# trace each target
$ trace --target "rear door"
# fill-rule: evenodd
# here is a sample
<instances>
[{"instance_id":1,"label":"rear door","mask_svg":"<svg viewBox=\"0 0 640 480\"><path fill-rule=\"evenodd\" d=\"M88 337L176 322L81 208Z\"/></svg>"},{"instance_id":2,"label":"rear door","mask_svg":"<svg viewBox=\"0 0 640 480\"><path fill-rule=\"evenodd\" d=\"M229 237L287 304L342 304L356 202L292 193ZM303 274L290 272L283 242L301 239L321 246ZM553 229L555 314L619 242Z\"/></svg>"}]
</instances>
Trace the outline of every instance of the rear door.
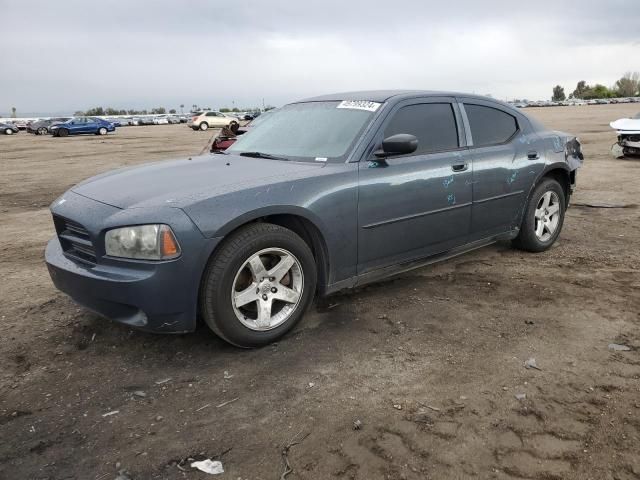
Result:
<instances>
[{"instance_id":1,"label":"rear door","mask_svg":"<svg viewBox=\"0 0 640 480\"><path fill-rule=\"evenodd\" d=\"M86 124L85 124L84 128L83 133L96 133L98 128L99 128L99 124L95 119L91 118L87 118Z\"/></svg>"},{"instance_id":2,"label":"rear door","mask_svg":"<svg viewBox=\"0 0 640 480\"><path fill-rule=\"evenodd\" d=\"M472 98L461 98L461 112L465 120L467 139L474 166L473 173L473 200L470 241L479 240L512 230L516 225L525 198L531 183L530 167L531 161L528 157L529 145L536 143L527 131L528 126L523 119L509 109L493 102Z\"/></svg>"},{"instance_id":3,"label":"rear door","mask_svg":"<svg viewBox=\"0 0 640 480\"><path fill-rule=\"evenodd\" d=\"M446 97L405 100L395 106L379 129L371 151L380 147L383 139L402 132L418 137L418 150L412 154L378 159L370 153L359 164L358 237L358 273L362 274L375 269L421 258L443 252L465 243L469 234L472 196L472 161L464 146L461 118L455 99Z\"/></svg>"},{"instance_id":4,"label":"rear door","mask_svg":"<svg viewBox=\"0 0 640 480\"><path fill-rule=\"evenodd\" d=\"M212 127L218 127L222 126L220 118L218 113L216 112L207 112L206 115L206 120L209 126Z\"/></svg>"}]
</instances>

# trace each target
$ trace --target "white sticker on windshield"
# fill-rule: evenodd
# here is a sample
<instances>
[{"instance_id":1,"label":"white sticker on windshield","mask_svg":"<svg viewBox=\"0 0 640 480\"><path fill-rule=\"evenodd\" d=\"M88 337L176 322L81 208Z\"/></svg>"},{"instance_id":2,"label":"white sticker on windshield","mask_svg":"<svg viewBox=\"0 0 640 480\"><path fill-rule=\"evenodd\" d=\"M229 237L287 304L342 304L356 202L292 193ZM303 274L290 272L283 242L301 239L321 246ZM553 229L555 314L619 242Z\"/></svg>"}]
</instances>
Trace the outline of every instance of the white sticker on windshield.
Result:
<instances>
[{"instance_id":1,"label":"white sticker on windshield","mask_svg":"<svg viewBox=\"0 0 640 480\"><path fill-rule=\"evenodd\" d=\"M327 157L315 157L315 161L321 162L325 162L327 161Z\"/></svg>"},{"instance_id":2,"label":"white sticker on windshield","mask_svg":"<svg viewBox=\"0 0 640 480\"><path fill-rule=\"evenodd\" d=\"M340 103L336 108L351 109L365 110L367 111L374 112L380 107L381 103L374 102L370 101L365 101L345 100Z\"/></svg>"}]
</instances>

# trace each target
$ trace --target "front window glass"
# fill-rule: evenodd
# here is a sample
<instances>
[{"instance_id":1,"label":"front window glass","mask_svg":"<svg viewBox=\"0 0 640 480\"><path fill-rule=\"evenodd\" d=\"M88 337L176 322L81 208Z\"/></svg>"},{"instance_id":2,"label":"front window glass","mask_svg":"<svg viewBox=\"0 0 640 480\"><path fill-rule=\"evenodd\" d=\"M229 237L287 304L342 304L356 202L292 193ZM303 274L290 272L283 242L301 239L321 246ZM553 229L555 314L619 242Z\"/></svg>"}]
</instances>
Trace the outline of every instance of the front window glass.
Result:
<instances>
[{"instance_id":1,"label":"front window glass","mask_svg":"<svg viewBox=\"0 0 640 480\"><path fill-rule=\"evenodd\" d=\"M344 160L357 139L373 116L373 111L364 109L345 107L345 102L312 102L287 105L271 113L237 140L233 146L228 149L228 153L256 152L299 160Z\"/></svg>"},{"instance_id":2,"label":"front window glass","mask_svg":"<svg viewBox=\"0 0 640 480\"><path fill-rule=\"evenodd\" d=\"M384 136L385 138L398 134L412 134L418 139L418 148L414 154L422 154L455 149L459 147L457 126L452 105L448 103L427 103L405 106L398 110L385 129Z\"/></svg>"}]
</instances>

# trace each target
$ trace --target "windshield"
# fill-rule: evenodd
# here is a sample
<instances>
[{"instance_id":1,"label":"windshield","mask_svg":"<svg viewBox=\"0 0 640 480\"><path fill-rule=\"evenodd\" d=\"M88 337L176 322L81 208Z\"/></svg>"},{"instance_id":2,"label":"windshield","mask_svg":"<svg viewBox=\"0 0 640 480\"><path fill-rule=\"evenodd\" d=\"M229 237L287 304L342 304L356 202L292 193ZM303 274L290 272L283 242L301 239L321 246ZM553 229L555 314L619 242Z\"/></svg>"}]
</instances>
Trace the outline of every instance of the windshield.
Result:
<instances>
[{"instance_id":1,"label":"windshield","mask_svg":"<svg viewBox=\"0 0 640 480\"><path fill-rule=\"evenodd\" d=\"M253 128L261 123L269 117L271 113L275 112L275 110L271 110L263 113L251 120L248 125L249 126Z\"/></svg>"},{"instance_id":2,"label":"windshield","mask_svg":"<svg viewBox=\"0 0 640 480\"><path fill-rule=\"evenodd\" d=\"M379 104L375 104L374 108L366 109L351 107L349 102L339 102L313 102L288 105L270 113L261 121L238 139L227 151L234 154L245 152L259 152L264 154L298 160L325 161L335 159L344 160L358 137L372 117Z\"/></svg>"}]
</instances>

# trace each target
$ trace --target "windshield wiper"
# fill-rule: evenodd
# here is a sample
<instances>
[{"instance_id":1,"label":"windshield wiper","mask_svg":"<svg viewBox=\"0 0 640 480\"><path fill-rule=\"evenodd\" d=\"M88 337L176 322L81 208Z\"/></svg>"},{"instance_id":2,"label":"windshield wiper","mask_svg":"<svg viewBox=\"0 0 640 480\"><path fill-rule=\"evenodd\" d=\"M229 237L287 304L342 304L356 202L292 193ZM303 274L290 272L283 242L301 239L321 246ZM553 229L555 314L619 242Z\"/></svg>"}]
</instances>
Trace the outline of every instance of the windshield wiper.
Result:
<instances>
[{"instance_id":1,"label":"windshield wiper","mask_svg":"<svg viewBox=\"0 0 640 480\"><path fill-rule=\"evenodd\" d=\"M271 155L266 153L255 151L246 151L245 152L241 152L237 155L248 157L257 158L271 159L276 160L290 160L287 158Z\"/></svg>"}]
</instances>

